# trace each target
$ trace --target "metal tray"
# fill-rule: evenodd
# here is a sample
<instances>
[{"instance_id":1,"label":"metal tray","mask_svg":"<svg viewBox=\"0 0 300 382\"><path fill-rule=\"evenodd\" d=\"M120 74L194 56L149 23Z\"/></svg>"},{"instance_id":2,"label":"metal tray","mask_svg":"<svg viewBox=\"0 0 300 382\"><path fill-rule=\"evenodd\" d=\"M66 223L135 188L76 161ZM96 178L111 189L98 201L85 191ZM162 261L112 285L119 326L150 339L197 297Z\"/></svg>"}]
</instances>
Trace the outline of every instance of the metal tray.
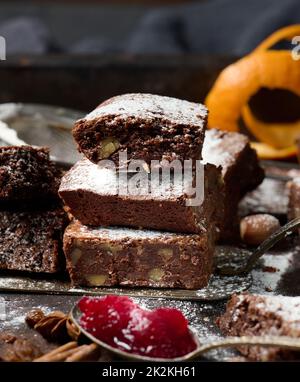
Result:
<instances>
[{"instance_id":1,"label":"metal tray","mask_svg":"<svg viewBox=\"0 0 300 382\"><path fill-rule=\"evenodd\" d=\"M236 278L230 278L222 279L217 276L213 276L209 287L200 291L110 288L98 288L72 289L65 276L59 279L36 277L30 277L26 275L2 273L0 277L0 311L0 330L7 330L32 336L32 332L24 323L24 317L28 310L34 307L38 307L47 311L58 309L68 312L81 294L94 294L98 295L110 293L125 294L134 297L136 301L147 307L168 306L176 307L183 311L190 323L196 330L202 342L207 342L222 336L215 324L215 319L224 311L226 300L230 294L248 289L251 293L293 295L300 295L300 287L299 283L300 271L299 249L297 240L290 240L263 256L260 262L248 277L242 279ZM0 118L6 122L9 128L16 128L19 138L27 143L50 146L52 156L59 161L64 161L66 166L75 162L78 158L69 130L73 120L83 115L77 111L41 105L10 104L0 106ZM264 163L269 169L269 176L259 189L247 196L242 204L248 213L263 209L264 212L270 212L282 217L286 215L287 199L283 192L286 181L285 173L280 172L280 176L272 176L272 167L279 168L278 163ZM208 355L206 359L222 360L235 359L237 352L226 350L217 350ZM57 149L57 143L61 143L64 150L64 156L60 157L61 149ZM7 134L3 136L0 129L0 138L8 144L14 144L7 141ZM299 166L292 164L285 164L286 171ZM244 253L237 247L232 247L232 253ZM64 132L60 135L53 134L54 130ZM48 129L52 130L47 136ZM42 134L40 129L44 129Z\"/></svg>"}]
</instances>

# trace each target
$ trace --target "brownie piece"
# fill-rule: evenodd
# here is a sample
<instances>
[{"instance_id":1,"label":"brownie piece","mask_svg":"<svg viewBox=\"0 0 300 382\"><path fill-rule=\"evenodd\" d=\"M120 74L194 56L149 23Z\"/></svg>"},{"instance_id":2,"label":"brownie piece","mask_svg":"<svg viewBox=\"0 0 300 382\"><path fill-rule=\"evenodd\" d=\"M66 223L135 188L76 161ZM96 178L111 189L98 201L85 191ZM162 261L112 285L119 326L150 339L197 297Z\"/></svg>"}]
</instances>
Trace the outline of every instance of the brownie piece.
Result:
<instances>
[{"instance_id":1,"label":"brownie piece","mask_svg":"<svg viewBox=\"0 0 300 382\"><path fill-rule=\"evenodd\" d=\"M268 335L281 336L300 337L300 297L273 296L255 295L247 293L243 293L239 295L233 295L227 305L226 311L222 317L218 318L217 323L223 333L229 336L259 336ZM278 348L271 348L255 346L239 346L239 351L251 360L270 361L282 359L291 359L300 358L300 352L290 351Z\"/></svg>"},{"instance_id":2,"label":"brownie piece","mask_svg":"<svg viewBox=\"0 0 300 382\"><path fill-rule=\"evenodd\" d=\"M138 230L127 228L111 227L105 228L101 227L95 228L85 226L74 220L67 228L64 235L64 250L68 269L72 283L76 286L113 286L117 285L139 287L176 288L197 289L206 286L212 273L213 241L208 231L196 235L179 234L146 230Z\"/></svg>"},{"instance_id":3,"label":"brownie piece","mask_svg":"<svg viewBox=\"0 0 300 382\"><path fill-rule=\"evenodd\" d=\"M211 230L217 230L217 225L223 217L224 210L223 193L223 185L220 170L213 165L207 164L204 169L204 201L198 206L190 206L186 204L188 196L181 187L165 188L163 192L156 188L149 193L121 195L118 191L122 187L127 187L126 178L121 177L116 171L98 166L86 159L82 159L62 178L59 194L68 208L71 214L83 224L95 226L126 226L140 228L154 229L174 232L193 233L201 232L203 228L209 225ZM150 189L151 173L149 175L147 191ZM163 184L160 183L160 190Z\"/></svg>"},{"instance_id":4,"label":"brownie piece","mask_svg":"<svg viewBox=\"0 0 300 382\"><path fill-rule=\"evenodd\" d=\"M4 210L0 210L0 270L9 270L52 273L56 272L64 268L64 257L62 251L62 241L63 231L68 222L66 214L60 205L53 205L50 207L41 207L21 210L11 207Z\"/></svg>"},{"instance_id":5,"label":"brownie piece","mask_svg":"<svg viewBox=\"0 0 300 382\"><path fill-rule=\"evenodd\" d=\"M215 129L211 129L206 132L202 153L204 163L210 163L216 166L221 166L222 170L222 176L224 181L225 207L223 226L221 226L221 239L225 240L229 240L233 239L239 235L238 217L238 205L240 201L246 193L254 189L263 181L264 175L264 170L260 167L256 152L250 146L249 140L245 135L234 132L226 132Z\"/></svg>"},{"instance_id":6,"label":"brownie piece","mask_svg":"<svg viewBox=\"0 0 300 382\"><path fill-rule=\"evenodd\" d=\"M300 217L300 177L296 178L295 178L287 183L288 200L288 216L289 220L295 219Z\"/></svg>"},{"instance_id":7,"label":"brownie piece","mask_svg":"<svg viewBox=\"0 0 300 382\"><path fill-rule=\"evenodd\" d=\"M49 158L49 151L46 147L39 148L31 146L4 146L0 148L0 201L25 200L37 200L53 198L57 198L57 193L62 173Z\"/></svg>"},{"instance_id":8,"label":"brownie piece","mask_svg":"<svg viewBox=\"0 0 300 382\"><path fill-rule=\"evenodd\" d=\"M119 153L127 150L127 160L136 159L144 160L149 163L153 160L168 160L201 159L201 152L207 119L207 109L203 105L173 98L150 94L138 94L121 95L109 99L102 103L84 118L77 121L72 132L80 150L87 158L96 163L102 159L110 158L119 166Z\"/></svg>"}]
</instances>

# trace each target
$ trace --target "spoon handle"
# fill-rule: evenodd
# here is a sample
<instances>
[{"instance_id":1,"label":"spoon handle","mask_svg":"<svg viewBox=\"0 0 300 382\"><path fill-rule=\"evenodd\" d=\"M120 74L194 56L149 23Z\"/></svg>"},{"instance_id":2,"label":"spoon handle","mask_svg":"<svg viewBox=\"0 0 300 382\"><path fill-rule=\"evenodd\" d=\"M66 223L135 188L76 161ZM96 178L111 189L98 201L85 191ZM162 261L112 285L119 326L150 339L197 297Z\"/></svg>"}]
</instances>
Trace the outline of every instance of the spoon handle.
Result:
<instances>
[{"instance_id":1,"label":"spoon handle","mask_svg":"<svg viewBox=\"0 0 300 382\"><path fill-rule=\"evenodd\" d=\"M222 348L227 348L239 346L243 345L250 346L278 347L290 350L300 351L300 338L294 338L283 336L243 336L239 337L229 337L222 340L212 342L204 345L200 345L197 350L190 355L189 359L195 358L211 350Z\"/></svg>"}]
</instances>

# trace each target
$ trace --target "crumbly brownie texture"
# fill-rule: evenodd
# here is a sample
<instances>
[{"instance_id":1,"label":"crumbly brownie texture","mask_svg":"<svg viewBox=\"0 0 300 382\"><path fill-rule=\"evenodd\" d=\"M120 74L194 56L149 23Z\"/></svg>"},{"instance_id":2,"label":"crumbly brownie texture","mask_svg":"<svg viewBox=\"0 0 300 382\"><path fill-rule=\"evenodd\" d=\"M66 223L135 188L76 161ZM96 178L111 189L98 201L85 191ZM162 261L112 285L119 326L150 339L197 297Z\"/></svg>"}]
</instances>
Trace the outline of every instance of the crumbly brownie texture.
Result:
<instances>
[{"instance_id":1,"label":"crumbly brownie texture","mask_svg":"<svg viewBox=\"0 0 300 382\"><path fill-rule=\"evenodd\" d=\"M248 138L242 134L233 132L226 132L215 129L206 131L202 154L204 163L210 163L216 166L221 166L224 183L225 201L225 209L223 225L221 228L221 237L224 241L233 239L239 235L238 214L238 205L240 201L246 193L254 189L263 181L264 175L264 170L260 167L256 152L250 146Z\"/></svg>"},{"instance_id":2,"label":"crumbly brownie texture","mask_svg":"<svg viewBox=\"0 0 300 382\"><path fill-rule=\"evenodd\" d=\"M51 208L35 209L26 211L22 210L10 209L0 211L0 269L7 270L53 273L58 271L64 267L64 257L62 251L62 241L63 231L67 223L67 218L65 213L60 206L52 206Z\"/></svg>"},{"instance_id":3,"label":"crumbly brownie texture","mask_svg":"<svg viewBox=\"0 0 300 382\"><path fill-rule=\"evenodd\" d=\"M0 200L4 201L11 200L37 200L53 198L57 198L57 193L62 173L49 158L49 150L46 148L38 148L30 146L6 146L0 148Z\"/></svg>"},{"instance_id":4,"label":"crumbly brownie texture","mask_svg":"<svg viewBox=\"0 0 300 382\"><path fill-rule=\"evenodd\" d=\"M93 111L84 118L76 122L73 130L73 134L79 149L88 159L95 163L102 159L110 158L119 166L119 152L126 150L128 159L140 159L149 163L153 160L160 160L165 159L171 161L177 159L181 160L188 159L201 159L201 152L207 119L207 109L203 105L173 98L150 94L138 94L121 95L109 99L101 104Z\"/></svg>"},{"instance_id":5,"label":"crumbly brownie texture","mask_svg":"<svg viewBox=\"0 0 300 382\"><path fill-rule=\"evenodd\" d=\"M144 191L150 189L150 174L149 178L149 187L142 189L140 195L118 195L118 188L127 186L126 180L116 172L110 169L103 168L84 159L76 164L62 179L59 194L64 201L72 215L83 224L95 226L126 226L161 230L174 232L193 233L201 232L207 227L212 230L216 229L217 224L222 220L224 211L223 192L223 185L220 170L213 165L206 165L204 171L204 201L198 206L186 206L187 196L181 187L168 188L162 191L156 188L149 194Z\"/></svg>"},{"instance_id":6,"label":"crumbly brownie texture","mask_svg":"<svg viewBox=\"0 0 300 382\"><path fill-rule=\"evenodd\" d=\"M256 336L270 335L283 336L300 337L300 297L272 296L256 295L252 295L248 293L244 293L239 295L233 295L227 305L226 311L224 315L217 319L217 323L224 334L230 336L241 336L245 335ZM251 360L266 361L272 361L282 359L293 359L300 358L300 353L277 348L271 348L255 346L242 346L238 348L240 352Z\"/></svg>"},{"instance_id":7,"label":"crumbly brownie texture","mask_svg":"<svg viewBox=\"0 0 300 382\"><path fill-rule=\"evenodd\" d=\"M298 177L299 178L295 178L287 183L287 190L289 199L288 210L288 216L289 220L295 219L300 217L300 178Z\"/></svg>"},{"instance_id":8,"label":"crumbly brownie texture","mask_svg":"<svg viewBox=\"0 0 300 382\"><path fill-rule=\"evenodd\" d=\"M163 233L158 231L140 230L113 227L107 228L94 228L81 225L78 221L74 221L67 228L64 235L64 250L66 257L68 271L73 284L77 286L113 286L118 285L140 287L175 288L198 289L207 285L212 271L213 245L208 233L189 235L170 233Z\"/></svg>"}]
</instances>

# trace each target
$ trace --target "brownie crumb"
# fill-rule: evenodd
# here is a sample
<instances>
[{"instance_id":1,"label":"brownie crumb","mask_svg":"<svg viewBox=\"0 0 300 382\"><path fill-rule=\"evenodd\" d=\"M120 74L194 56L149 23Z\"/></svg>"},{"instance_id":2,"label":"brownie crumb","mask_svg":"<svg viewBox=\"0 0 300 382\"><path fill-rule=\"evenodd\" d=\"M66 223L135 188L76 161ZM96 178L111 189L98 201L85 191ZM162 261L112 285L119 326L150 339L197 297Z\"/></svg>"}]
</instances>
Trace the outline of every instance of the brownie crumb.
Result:
<instances>
[{"instance_id":1,"label":"brownie crumb","mask_svg":"<svg viewBox=\"0 0 300 382\"><path fill-rule=\"evenodd\" d=\"M280 270L276 268L271 266L264 266L263 268L263 272L265 272L274 273L279 271Z\"/></svg>"}]
</instances>

